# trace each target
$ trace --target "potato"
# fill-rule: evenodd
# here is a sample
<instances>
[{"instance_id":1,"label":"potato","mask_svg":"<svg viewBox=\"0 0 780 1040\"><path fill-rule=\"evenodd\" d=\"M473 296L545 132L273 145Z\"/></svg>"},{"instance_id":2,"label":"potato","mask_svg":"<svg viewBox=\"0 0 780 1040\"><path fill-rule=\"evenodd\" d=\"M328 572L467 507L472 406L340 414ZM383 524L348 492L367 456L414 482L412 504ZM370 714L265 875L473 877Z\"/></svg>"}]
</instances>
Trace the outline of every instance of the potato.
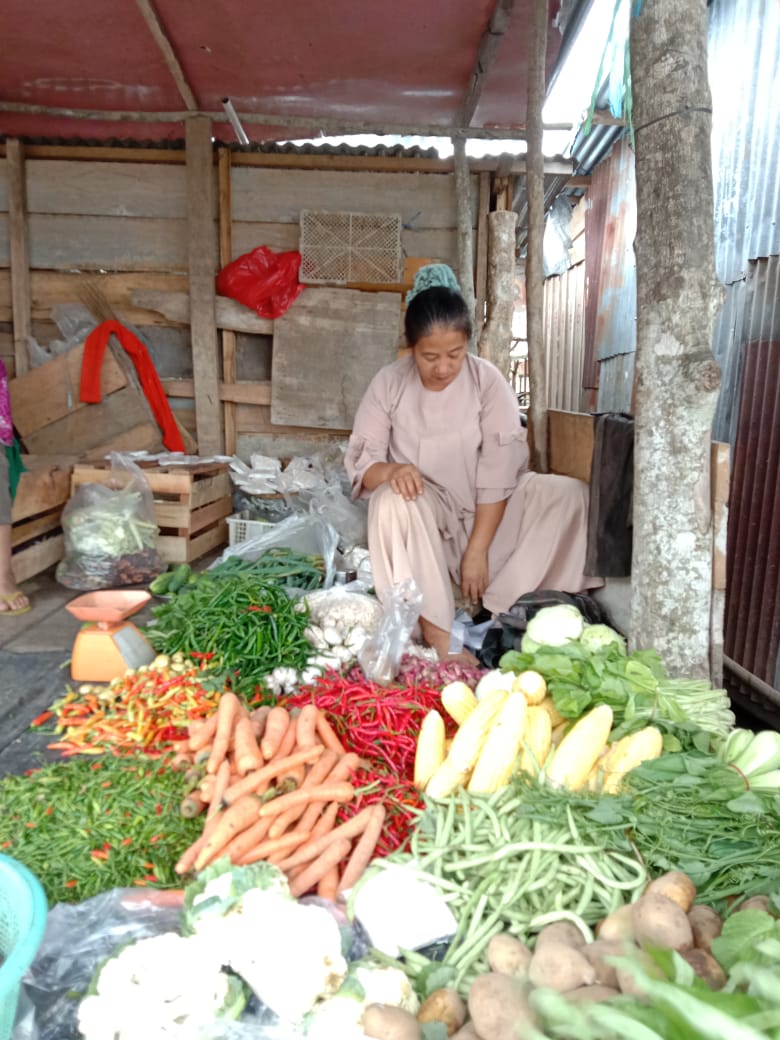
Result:
<instances>
[{"instance_id":1,"label":"potato","mask_svg":"<svg viewBox=\"0 0 780 1040\"><path fill-rule=\"evenodd\" d=\"M692 928L695 947L709 952L712 940L721 934L723 922L719 914L710 907L702 904L695 904L689 911L687 916Z\"/></svg>"},{"instance_id":2,"label":"potato","mask_svg":"<svg viewBox=\"0 0 780 1040\"><path fill-rule=\"evenodd\" d=\"M508 933L504 932L492 937L488 944L487 951L487 960L491 971L520 978L525 978L532 953L528 946L522 941Z\"/></svg>"},{"instance_id":3,"label":"potato","mask_svg":"<svg viewBox=\"0 0 780 1040\"><path fill-rule=\"evenodd\" d=\"M596 983L592 985L580 987L565 994L567 1000L571 1001L578 1004L602 1002L613 998L620 995L620 991L616 988L606 985Z\"/></svg>"},{"instance_id":4,"label":"potato","mask_svg":"<svg viewBox=\"0 0 780 1040\"><path fill-rule=\"evenodd\" d=\"M596 973L594 968L580 951L551 939L535 950L528 969L528 980L533 986L550 988L562 992L593 984L596 979Z\"/></svg>"},{"instance_id":5,"label":"potato","mask_svg":"<svg viewBox=\"0 0 780 1040\"><path fill-rule=\"evenodd\" d=\"M492 972L477 976L469 989L468 1008L474 1028L481 1040L511 1040L522 1033L522 1027L536 1025L535 1017L528 1004L526 986L518 979Z\"/></svg>"},{"instance_id":6,"label":"potato","mask_svg":"<svg viewBox=\"0 0 780 1040\"><path fill-rule=\"evenodd\" d=\"M417 1015L418 1021L422 1023L434 1021L442 1022L446 1026L448 1036L453 1036L464 1024L467 1012L466 1005L455 989L442 988L431 993L422 1004Z\"/></svg>"},{"instance_id":7,"label":"potato","mask_svg":"<svg viewBox=\"0 0 780 1040\"><path fill-rule=\"evenodd\" d=\"M624 942L622 941L634 942L633 904L627 904L620 907L603 918L596 929L596 936L598 940Z\"/></svg>"},{"instance_id":8,"label":"potato","mask_svg":"<svg viewBox=\"0 0 780 1040\"><path fill-rule=\"evenodd\" d=\"M547 942L552 941L578 949L586 945L586 938L578 927L570 921L561 920L549 924L543 927L538 934L535 941L534 950L538 949Z\"/></svg>"},{"instance_id":9,"label":"potato","mask_svg":"<svg viewBox=\"0 0 780 1040\"><path fill-rule=\"evenodd\" d=\"M596 984L611 987L617 987L617 970L615 965L609 962L612 958L624 956L631 947L626 943L598 939L592 943L588 944L580 951L594 968Z\"/></svg>"},{"instance_id":10,"label":"potato","mask_svg":"<svg viewBox=\"0 0 780 1040\"><path fill-rule=\"evenodd\" d=\"M687 913L693 905L696 894L696 887L693 881L684 873L680 871L670 871L651 881L647 887L644 894L660 894L673 901Z\"/></svg>"},{"instance_id":11,"label":"potato","mask_svg":"<svg viewBox=\"0 0 780 1040\"><path fill-rule=\"evenodd\" d=\"M673 949L679 952L693 948L693 931L685 911L676 903L664 896L657 893L647 893L633 904L633 921L636 942L642 947L652 945L667 949Z\"/></svg>"},{"instance_id":12,"label":"potato","mask_svg":"<svg viewBox=\"0 0 780 1040\"><path fill-rule=\"evenodd\" d=\"M642 999L646 996L640 981L636 979L629 967L619 966L617 970L618 985L621 993ZM664 978L663 972L660 968L645 951L637 948L631 955L631 959L639 962L648 976L660 979Z\"/></svg>"},{"instance_id":13,"label":"potato","mask_svg":"<svg viewBox=\"0 0 780 1040\"><path fill-rule=\"evenodd\" d=\"M476 1030L472 1021L468 1021L450 1040L482 1040Z\"/></svg>"},{"instance_id":14,"label":"potato","mask_svg":"<svg viewBox=\"0 0 780 1040\"><path fill-rule=\"evenodd\" d=\"M773 906L768 896L764 895L756 895L745 900L736 907L736 911L751 910L760 910L771 914L777 916Z\"/></svg>"},{"instance_id":15,"label":"potato","mask_svg":"<svg viewBox=\"0 0 780 1040\"><path fill-rule=\"evenodd\" d=\"M377 1040L421 1040L422 1034L419 1022L411 1013L402 1008L381 1004L370 1004L364 1010L362 1023L364 1034Z\"/></svg>"},{"instance_id":16,"label":"potato","mask_svg":"<svg viewBox=\"0 0 780 1040\"><path fill-rule=\"evenodd\" d=\"M698 977L702 979L711 989L716 990L720 989L725 985L727 978L725 971L709 951L695 948L684 952L681 955L691 966Z\"/></svg>"}]
</instances>

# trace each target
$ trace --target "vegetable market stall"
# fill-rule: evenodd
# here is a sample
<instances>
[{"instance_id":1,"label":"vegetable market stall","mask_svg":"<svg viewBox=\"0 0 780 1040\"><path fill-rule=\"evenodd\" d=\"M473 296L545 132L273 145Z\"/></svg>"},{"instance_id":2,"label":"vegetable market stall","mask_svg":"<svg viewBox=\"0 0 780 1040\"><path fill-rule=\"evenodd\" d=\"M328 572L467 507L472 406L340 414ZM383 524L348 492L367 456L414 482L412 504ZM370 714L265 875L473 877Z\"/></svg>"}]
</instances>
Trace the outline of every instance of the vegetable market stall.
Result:
<instances>
[{"instance_id":1,"label":"vegetable market stall","mask_svg":"<svg viewBox=\"0 0 780 1040\"><path fill-rule=\"evenodd\" d=\"M41 877L49 895L52 944L66 921L94 933L65 987L40 974L47 943L27 982L44 990L59 1022L47 1036L135 1035L123 1019L123 1001L138 1001L138 1023L175 996L183 1016L171 1035L194 1036L218 1015L235 1016L236 1036L504 1037L508 1035L595 1036L770 1037L780 1003L775 986L780 852L777 801L780 735L737 730L723 690L667 677L661 659L649 649L628 654L620 636L605 626L585 626L577 611L546 608L532 617L522 644L490 672L407 653L388 685L367 678L360 652L381 630L384 614L367 591L319 588L325 567L296 553L272 553L252 562L229 558L203 573L172 571L149 632L159 654L153 664L105 686L72 689L39 721L64 760L0 783L4 805L0 843ZM192 968L144 974L133 959L154 965L160 956ZM130 914L134 944L119 951L117 916ZM86 997L88 984L107 952L114 954ZM126 985L137 970L141 988Z\"/></svg>"}]
</instances>

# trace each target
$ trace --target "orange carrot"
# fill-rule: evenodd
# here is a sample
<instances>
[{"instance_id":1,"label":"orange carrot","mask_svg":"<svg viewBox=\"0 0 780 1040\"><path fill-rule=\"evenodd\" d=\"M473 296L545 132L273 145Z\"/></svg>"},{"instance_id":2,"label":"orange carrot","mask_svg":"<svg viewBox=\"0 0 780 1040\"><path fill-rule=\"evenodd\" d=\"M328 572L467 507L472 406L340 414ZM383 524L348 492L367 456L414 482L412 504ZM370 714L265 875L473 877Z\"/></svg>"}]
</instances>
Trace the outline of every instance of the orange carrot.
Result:
<instances>
[{"instance_id":1,"label":"orange carrot","mask_svg":"<svg viewBox=\"0 0 780 1040\"><path fill-rule=\"evenodd\" d=\"M232 838L224 850L224 854L228 856L233 864L238 864L243 856L254 848L267 837L269 826L269 819L258 819L247 828Z\"/></svg>"},{"instance_id":2,"label":"orange carrot","mask_svg":"<svg viewBox=\"0 0 780 1040\"><path fill-rule=\"evenodd\" d=\"M279 705L275 705L270 710L266 718L264 734L260 745L263 757L267 761L271 759L279 749L282 740L290 725L290 716L286 709Z\"/></svg>"},{"instance_id":3,"label":"orange carrot","mask_svg":"<svg viewBox=\"0 0 780 1040\"><path fill-rule=\"evenodd\" d=\"M248 713L242 713L237 719L233 733L233 753L238 773L242 776L253 770L261 768L264 764L264 760L256 739L251 718Z\"/></svg>"},{"instance_id":4,"label":"orange carrot","mask_svg":"<svg viewBox=\"0 0 780 1040\"><path fill-rule=\"evenodd\" d=\"M290 857L279 864L280 868L286 872L291 868L307 863L318 856L331 844L335 841L343 838L352 839L361 835L367 826L372 815L372 806L368 806L353 817L336 827L319 834L315 834L317 827L312 830L312 838L303 845Z\"/></svg>"},{"instance_id":5,"label":"orange carrot","mask_svg":"<svg viewBox=\"0 0 780 1040\"><path fill-rule=\"evenodd\" d=\"M246 795L233 804L216 817L216 822L213 830L197 857L195 863L196 870L200 870L210 862L219 856L232 839L239 833L248 827L257 819L259 800L255 795Z\"/></svg>"},{"instance_id":6,"label":"orange carrot","mask_svg":"<svg viewBox=\"0 0 780 1040\"><path fill-rule=\"evenodd\" d=\"M309 747L319 743L316 732L317 721L319 714L319 710L315 704L307 704L301 708L297 724L297 742L300 747Z\"/></svg>"},{"instance_id":7,"label":"orange carrot","mask_svg":"<svg viewBox=\"0 0 780 1040\"><path fill-rule=\"evenodd\" d=\"M300 819L298 825L300 829L305 830L304 821L310 814L310 810L316 810L319 815L314 816L311 822L311 839L315 840L332 831L339 811L341 807L339 803L335 802L328 803L324 808L318 802L311 805Z\"/></svg>"},{"instance_id":8,"label":"orange carrot","mask_svg":"<svg viewBox=\"0 0 780 1040\"><path fill-rule=\"evenodd\" d=\"M336 751L341 754L345 754L346 750L341 741L322 710L318 710L316 726L316 734L319 739L326 747Z\"/></svg>"},{"instance_id":9,"label":"orange carrot","mask_svg":"<svg viewBox=\"0 0 780 1040\"><path fill-rule=\"evenodd\" d=\"M300 763L305 764L311 764L319 758L324 749L321 744L315 747L296 752L283 758L273 760L261 768L236 781L225 792L222 799L227 805L231 804L243 795L257 791L262 784L269 781L291 767Z\"/></svg>"},{"instance_id":10,"label":"orange carrot","mask_svg":"<svg viewBox=\"0 0 780 1040\"><path fill-rule=\"evenodd\" d=\"M262 805L259 815L264 816L275 816L279 813L300 804L304 804L313 801L327 802L331 801L344 802L350 801L354 795L354 787L347 782L338 782L336 783L326 783L294 791L272 799Z\"/></svg>"},{"instance_id":11,"label":"orange carrot","mask_svg":"<svg viewBox=\"0 0 780 1040\"><path fill-rule=\"evenodd\" d=\"M325 750L304 777L301 786L301 790L320 784L330 777L331 772L338 761L338 754L331 750ZM298 807L293 807L282 813L274 820L269 831L269 837L277 837L282 835L293 823L299 819L306 808L302 805ZM311 824L313 824L318 814L312 814ZM301 828L308 831L311 827Z\"/></svg>"},{"instance_id":12,"label":"orange carrot","mask_svg":"<svg viewBox=\"0 0 780 1040\"><path fill-rule=\"evenodd\" d=\"M216 778L214 774L205 775L198 786L198 793L200 797L204 802L209 803L212 801L214 787Z\"/></svg>"},{"instance_id":13,"label":"orange carrot","mask_svg":"<svg viewBox=\"0 0 780 1040\"><path fill-rule=\"evenodd\" d=\"M208 820L214 817L220 810L222 799L230 781L230 766L226 759L221 764L215 776L210 802L206 817Z\"/></svg>"},{"instance_id":14,"label":"orange carrot","mask_svg":"<svg viewBox=\"0 0 780 1040\"><path fill-rule=\"evenodd\" d=\"M168 768L175 771L187 771L192 765L194 761L194 754L188 749L179 749L173 756L168 763Z\"/></svg>"},{"instance_id":15,"label":"orange carrot","mask_svg":"<svg viewBox=\"0 0 780 1040\"><path fill-rule=\"evenodd\" d=\"M348 780L357 769L360 761L359 756L353 751L340 756L327 778L329 782ZM320 817L322 811L320 803L316 802L305 808L300 818L299 828L303 830L309 830L314 828L315 823ZM323 754L327 753L332 749L327 749Z\"/></svg>"},{"instance_id":16,"label":"orange carrot","mask_svg":"<svg viewBox=\"0 0 780 1040\"><path fill-rule=\"evenodd\" d=\"M385 821L386 813L385 807L380 803L376 803L371 807L372 815L363 833L354 846L342 873L337 889L342 892L352 888L359 881L373 857Z\"/></svg>"},{"instance_id":17,"label":"orange carrot","mask_svg":"<svg viewBox=\"0 0 780 1040\"><path fill-rule=\"evenodd\" d=\"M197 751L213 741L217 726L217 712L215 711L211 716L202 722L194 721L190 723L188 744L192 751Z\"/></svg>"},{"instance_id":18,"label":"orange carrot","mask_svg":"<svg viewBox=\"0 0 780 1040\"><path fill-rule=\"evenodd\" d=\"M250 716L256 740L259 744L264 734L267 717L270 711L270 705L263 705L251 711Z\"/></svg>"},{"instance_id":19,"label":"orange carrot","mask_svg":"<svg viewBox=\"0 0 780 1040\"><path fill-rule=\"evenodd\" d=\"M226 756L230 743L234 726L242 707L241 703L236 695L230 691L226 691L221 696L217 710L217 723L212 750L207 763L207 772L215 773L221 762Z\"/></svg>"},{"instance_id":20,"label":"orange carrot","mask_svg":"<svg viewBox=\"0 0 780 1040\"><path fill-rule=\"evenodd\" d=\"M198 854L205 844L209 837L216 823L216 818L212 816L211 820L207 819L201 834L184 852L177 863L174 868L176 873L181 874L188 873L193 867Z\"/></svg>"},{"instance_id":21,"label":"orange carrot","mask_svg":"<svg viewBox=\"0 0 780 1040\"><path fill-rule=\"evenodd\" d=\"M197 817L204 810L206 803L201 796L199 791L192 791L182 799L180 806L180 812L183 817L190 819Z\"/></svg>"},{"instance_id":22,"label":"orange carrot","mask_svg":"<svg viewBox=\"0 0 780 1040\"><path fill-rule=\"evenodd\" d=\"M253 863L262 860L266 860L273 855L288 853L307 839L308 835L302 832L292 831L287 834L275 839L269 839L260 843L253 849L246 853L238 862L242 865Z\"/></svg>"},{"instance_id":23,"label":"orange carrot","mask_svg":"<svg viewBox=\"0 0 780 1040\"><path fill-rule=\"evenodd\" d=\"M339 877L339 872L338 865L334 865L328 871L320 880L317 885L317 896L335 903L338 897Z\"/></svg>"},{"instance_id":24,"label":"orange carrot","mask_svg":"<svg viewBox=\"0 0 780 1040\"><path fill-rule=\"evenodd\" d=\"M351 847L350 841L344 837L334 841L329 845L290 883L290 892L293 898L298 898L317 885L333 866L337 866L349 854Z\"/></svg>"}]
</instances>

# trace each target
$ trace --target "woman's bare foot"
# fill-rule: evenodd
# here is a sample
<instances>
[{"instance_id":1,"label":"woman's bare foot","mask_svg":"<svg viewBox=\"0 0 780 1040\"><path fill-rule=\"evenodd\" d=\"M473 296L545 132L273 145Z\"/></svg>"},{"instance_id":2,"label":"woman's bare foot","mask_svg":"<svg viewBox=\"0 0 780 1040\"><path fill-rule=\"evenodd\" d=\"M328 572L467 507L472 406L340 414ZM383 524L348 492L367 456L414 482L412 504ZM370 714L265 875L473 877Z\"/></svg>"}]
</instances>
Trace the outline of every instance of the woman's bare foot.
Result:
<instances>
[{"instance_id":1,"label":"woman's bare foot","mask_svg":"<svg viewBox=\"0 0 780 1040\"><path fill-rule=\"evenodd\" d=\"M31 606L28 598L21 590L14 586L0 586L0 614L7 613L17 613L25 611Z\"/></svg>"},{"instance_id":2,"label":"woman's bare foot","mask_svg":"<svg viewBox=\"0 0 780 1040\"><path fill-rule=\"evenodd\" d=\"M425 644L435 650L438 658L443 661L455 661L469 665L479 667L480 663L477 658L464 648L455 653L450 653L450 633L445 630L434 625L426 619L421 617L419 621L421 632Z\"/></svg>"}]
</instances>

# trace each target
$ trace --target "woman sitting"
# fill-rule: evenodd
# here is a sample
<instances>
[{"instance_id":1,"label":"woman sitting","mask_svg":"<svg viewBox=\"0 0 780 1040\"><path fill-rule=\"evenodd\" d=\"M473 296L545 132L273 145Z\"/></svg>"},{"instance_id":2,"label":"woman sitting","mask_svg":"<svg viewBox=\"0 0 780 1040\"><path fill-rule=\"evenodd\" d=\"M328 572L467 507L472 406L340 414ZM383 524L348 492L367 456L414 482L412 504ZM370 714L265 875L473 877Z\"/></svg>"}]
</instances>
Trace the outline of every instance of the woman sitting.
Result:
<instances>
[{"instance_id":1,"label":"woman sitting","mask_svg":"<svg viewBox=\"0 0 780 1040\"><path fill-rule=\"evenodd\" d=\"M0 360L0 615L10 616L25 613L30 610L30 604L26 595L18 588L14 579L12 564L12 543L11 510L12 501L11 476L13 460L16 453L8 392L7 374L2 360Z\"/></svg>"},{"instance_id":2,"label":"woman sitting","mask_svg":"<svg viewBox=\"0 0 780 1040\"><path fill-rule=\"evenodd\" d=\"M515 395L502 373L490 362L468 353L472 324L462 295L448 287L436 286L408 294L404 333L412 353L382 368L370 383L358 409L345 459L354 497L369 496L368 543L376 593L412 577L423 594L420 624L423 640L443 658L450 652L450 634L455 612L452 582L459 586L464 597L496 614L507 610L521 594L543 588L575 593L603 583L583 574L587 538L588 486L573 478L529 472L529 453Z\"/></svg>"}]
</instances>

